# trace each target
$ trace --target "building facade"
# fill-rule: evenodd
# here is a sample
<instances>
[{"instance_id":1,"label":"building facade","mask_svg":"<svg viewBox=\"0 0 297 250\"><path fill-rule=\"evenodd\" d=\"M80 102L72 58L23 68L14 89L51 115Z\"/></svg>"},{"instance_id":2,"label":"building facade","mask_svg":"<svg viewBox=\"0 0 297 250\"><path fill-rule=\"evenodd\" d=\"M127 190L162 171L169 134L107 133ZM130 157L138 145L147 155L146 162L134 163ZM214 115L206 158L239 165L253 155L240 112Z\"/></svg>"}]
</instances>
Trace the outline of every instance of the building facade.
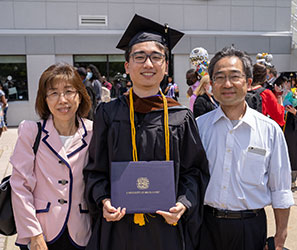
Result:
<instances>
[{"instance_id":1,"label":"building facade","mask_svg":"<svg viewBox=\"0 0 297 250\"><path fill-rule=\"evenodd\" d=\"M190 67L189 58L190 51L196 47L205 47L211 56L223 47L232 45L249 53L254 58L258 52L265 52L273 54L273 63L279 71L288 71L297 69L296 51L292 49L291 14L291 0L122 0L1 0L0 5L0 81L8 87L9 104L8 115L8 125L17 125L24 119L37 119L34 106L39 78L42 72L50 65L57 62L65 62L79 66L94 63L108 79L112 79L117 72L124 73L123 63L124 59L123 52L115 48L120 37L135 13L152 19L161 23L168 23L170 27L183 31L185 35L173 51L174 61L174 77L180 88L180 103L187 105L185 74Z\"/></svg>"}]
</instances>

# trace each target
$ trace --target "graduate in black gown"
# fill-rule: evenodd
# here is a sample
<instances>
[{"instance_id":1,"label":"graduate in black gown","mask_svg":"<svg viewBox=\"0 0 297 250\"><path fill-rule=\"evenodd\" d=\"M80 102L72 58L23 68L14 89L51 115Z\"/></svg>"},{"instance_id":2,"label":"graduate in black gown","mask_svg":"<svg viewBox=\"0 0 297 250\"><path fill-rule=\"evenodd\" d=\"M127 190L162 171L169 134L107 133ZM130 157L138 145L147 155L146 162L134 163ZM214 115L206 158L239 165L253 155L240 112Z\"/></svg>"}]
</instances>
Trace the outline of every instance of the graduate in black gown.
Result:
<instances>
[{"instance_id":1,"label":"graduate in black gown","mask_svg":"<svg viewBox=\"0 0 297 250\"><path fill-rule=\"evenodd\" d=\"M135 15L133 19L120 41L117 47L126 51L125 70L130 76L133 86L128 96L122 96L112 102L100 104L97 110L94 123L94 133L89 152L89 162L83 171L86 184L86 198L90 212L94 219L93 234L86 249L115 250L190 250L195 249L198 243L198 233L203 217L203 202L206 188L209 178L208 164L205 152L201 143L195 120L191 111L174 100L164 96L160 90L160 83L167 72L168 66L168 46L170 50L179 40L183 34L173 29L166 29L162 26L148 19ZM135 160L135 149L138 161L166 161L169 154L174 166L176 205L168 211L156 211L156 213L143 215L142 220L134 214L126 214L126 209L112 206L110 198L110 172L111 162L130 161ZM131 133L135 127L135 141L134 145ZM168 117L168 126L164 120L164 117ZM165 34L169 31L169 37ZM169 141L165 141L168 135ZM168 127L170 132L166 133Z\"/></svg>"}]
</instances>

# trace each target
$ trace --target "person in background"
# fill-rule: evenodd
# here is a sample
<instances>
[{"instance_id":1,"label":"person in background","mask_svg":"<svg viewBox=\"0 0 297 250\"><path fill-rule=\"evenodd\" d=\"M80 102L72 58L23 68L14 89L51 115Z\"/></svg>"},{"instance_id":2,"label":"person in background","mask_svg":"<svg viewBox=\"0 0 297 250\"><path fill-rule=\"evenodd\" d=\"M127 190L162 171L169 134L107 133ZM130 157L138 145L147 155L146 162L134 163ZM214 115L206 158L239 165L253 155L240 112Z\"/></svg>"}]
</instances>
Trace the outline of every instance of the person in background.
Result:
<instances>
[{"instance_id":1,"label":"person in background","mask_svg":"<svg viewBox=\"0 0 297 250\"><path fill-rule=\"evenodd\" d=\"M196 71L194 70L196 69L191 69L186 72L186 82L189 87L187 94L190 98L189 107L192 112L193 110L193 106L197 96L194 94L194 90L199 86L200 82L199 83L200 77Z\"/></svg>"},{"instance_id":2,"label":"person in background","mask_svg":"<svg viewBox=\"0 0 297 250\"><path fill-rule=\"evenodd\" d=\"M86 77L91 83L94 89L95 89L96 95L97 105L101 100L101 91L102 83L101 75L99 71L95 65L91 64L87 67L87 77Z\"/></svg>"},{"instance_id":3,"label":"person in background","mask_svg":"<svg viewBox=\"0 0 297 250\"><path fill-rule=\"evenodd\" d=\"M281 250L284 246L287 235L288 223L290 208L294 203L291 187L291 173L289 157L285 139L281 128L273 121L247 105L245 98L248 87L252 82L253 73L251 58L245 53L232 47L226 47L215 54L210 62L208 70L210 77L214 96L220 103L220 107L196 119L202 142L207 154L211 176L204 200L205 210L198 249L209 250L263 250L266 244L267 230L266 217L264 207L272 204L275 217L276 231L274 241L276 249Z\"/></svg>"},{"instance_id":4,"label":"person in background","mask_svg":"<svg viewBox=\"0 0 297 250\"><path fill-rule=\"evenodd\" d=\"M2 134L2 133L7 130L7 128L4 121L4 115L1 104L0 106L0 138Z\"/></svg>"},{"instance_id":5,"label":"person in background","mask_svg":"<svg viewBox=\"0 0 297 250\"><path fill-rule=\"evenodd\" d=\"M272 91L278 100L279 103L280 101L282 105L283 102L285 97L291 90L290 81L289 83L287 77L281 75L274 81L273 85L273 89Z\"/></svg>"},{"instance_id":6,"label":"person in background","mask_svg":"<svg viewBox=\"0 0 297 250\"><path fill-rule=\"evenodd\" d=\"M209 75L206 75L201 78L200 85L199 85L194 92L194 93L197 97L195 101L193 110L194 116L195 118L209 112L218 107L219 103L214 99L212 92L212 87L210 84L210 79Z\"/></svg>"},{"instance_id":7,"label":"person in background","mask_svg":"<svg viewBox=\"0 0 297 250\"><path fill-rule=\"evenodd\" d=\"M91 108L87 117L89 120L93 120L97 105L96 93L94 88L91 83L87 78L87 72L85 68L83 67L79 67L78 69L77 67L77 72L80 76L84 85L85 86L89 96L92 103L92 104Z\"/></svg>"},{"instance_id":8,"label":"person in background","mask_svg":"<svg viewBox=\"0 0 297 250\"><path fill-rule=\"evenodd\" d=\"M102 78L102 87L106 87L110 92L112 88L112 84L109 82L107 80L105 76L102 76L101 80Z\"/></svg>"},{"instance_id":9,"label":"person in background","mask_svg":"<svg viewBox=\"0 0 297 250\"><path fill-rule=\"evenodd\" d=\"M266 66L267 73L266 78L267 81L265 82L264 87L265 88L272 90L274 84L273 84L277 77L277 71L275 67L273 66Z\"/></svg>"},{"instance_id":10,"label":"person in background","mask_svg":"<svg viewBox=\"0 0 297 250\"><path fill-rule=\"evenodd\" d=\"M170 76L168 76L167 81L168 81L167 86L164 92L165 95L172 98L177 101L179 96L179 92L178 85L175 83L173 83L173 78Z\"/></svg>"},{"instance_id":11,"label":"person in background","mask_svg":"<svg viewBox=\"0 0 297 250\"><path fill-rule=\"evenodd\" d=\"M293 88L297 88L296 74L292 74L292 76L290 76L291 87Z\"/></svg>"},{"instance_id":12,"label":"person in background","mask_svg":"<svg viewBox=\"0 0 297 250\"><path fill-rule=\"evenodd\" d=\"M294 88L290 88L291 86L291 82L287 80L287 78L281 75L280 77L276 79L275 84L279 93L283 92L283 100L284 98L283 104L285 108L285 124L283 130L286 140L288 148L291 166L292 174L291 172L292 180L292 188L296 188L297 168L297 156L296 152L297 146L297 118L296 114L297 102L297 98L294 92Z\"/></svg>"},{"instance_id":13,"label":"person in background","mask_svg":"<svg viewBox=\"0 0 297 250\"><path fill-rule=\"evenodd\" d=\"M283 128L288 148L291 166L292 174L291 173L292 179L292 188L296 188L297 170L297 156L296 152L297 148L297 113L296 106L294 107L291 105L287 105L285 106L286 114L286 119L285 117L286 123Z\"/></svg>"},{"instance_id":14,"label":"person in background","mask_svg":"<svg viewBox=\"0 0 297 250\"><path fill-rule=\"evenodd\" d=\"M97 109L94 126L94 136L90 147L89 162L84 170L86 185L86 197L91 213L95 215L96 222L93 233L87 248L91 250L141 250L192 250L196 249L198 239L197 237L201 222L204 193L209 177L207 162L192 112L171 98L166 98L160 90L160 83L167 73L168 65L168 49L165 31L165 27L141 16L135 15L116 48L125 50L125 69L133 84L128 96L122 96L108 103L101 104ZM152 214L126 214L126 208L113 206L110 193L111 184L110 173L112 162L139 161L172 161L174 170L175 182L176 204L167 211L157 211ZM170 41L171 50L184 34L170 28L168 32L173 37ZM169 123L164 122L165 118Z\"/></svg>"},{"instance_id":15,"label":"person in background","mask_svg":"<svg viewBox=\"0 0 297 250\"><path fill-rule=\"evenodd\" d=\"M111 99L110 94L110 90L107 88L103 86L102 87L101 102L109 102Z\"/></svg>"},{"instance_id":16,"label":"person in background","mask_svg":"<svg viewBox=\"0 0 297 250\"><path fill-rule=\"evenodd\" d=\"M7 95L5 93L3 85L3 83L0 83L0 105L2 110L3 116L4 125L6 125L2 128L6 129L5 128L7 125L7 118L8 102L6 97Z\"/></svg>"},{"instance_id":17,"label":"person in background","mask_svg":"<svg viewBox=\"0 0 297 250\"><path fill-rule=\"evenodd\" d=\"M280 95L276 97L271 90L267 89L263 89L263 90L260 94L262 101L262 114L266 116L268 116L275 121L281 126L285 125L284 116L284 108L282 105L283 100L282 99L282 95ZM260 88L265 84L266 80L266 66L262 64L258 63L257 63L253 65L253 81L251 85L250 90L254 91Z\"/></svg>"},{"instance_id":18,"label":"person in background","mask_svg":"<svg viewBox=\"0 0 297 250\"><path fill-rule=\"evenodd\" d=\"M35 156L32 147L38 132L38 127L36 121L24 121L20 123L18 130L18 137L14 151L10 159L13 168L10 180L12 191L12 203L17 232L16 245L23 250L67 250L84 249L91 235L91 221L84 197L84 184L82 171L88 160L88 150L92 135L92 121L86 119L91 106L91 102L85 87L75 68L67 64L54 64L45 70L40 77L35 105L36 111L41 119L41 136L39 146Z\"/></svg>"}]
</instances>

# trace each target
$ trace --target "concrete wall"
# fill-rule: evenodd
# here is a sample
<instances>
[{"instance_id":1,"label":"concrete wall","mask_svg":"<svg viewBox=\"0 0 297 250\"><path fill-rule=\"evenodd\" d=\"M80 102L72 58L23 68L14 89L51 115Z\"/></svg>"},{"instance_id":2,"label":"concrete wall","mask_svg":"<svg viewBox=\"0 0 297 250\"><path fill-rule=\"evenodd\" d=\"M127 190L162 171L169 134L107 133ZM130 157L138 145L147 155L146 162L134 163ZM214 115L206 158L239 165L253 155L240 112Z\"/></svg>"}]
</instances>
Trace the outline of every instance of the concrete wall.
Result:
<instances>
[{"instance_id":1,"label":"concrete wall","mask_svg":"<svg viewBox=\"0 0 297 250\"><path fill-rule=\"evenodd\" d=\"M124 30L135 13L145 16L161 23L168 23L172 27L181 30L186 34L173 51L175 59L174 71L176 81L180 87L180 101L184 104L189 104L186 95L185 73L190 67L188 57L191 50L196 47L205 47L211 55L224 47L233 44L238 48L246 51L255 57L258 52L268 52L273 54L274 58L273 62L279 70L292 70L297 68L296 52L291 50L292 37L290 26L291 0L129 0L63 0L1 0L0 5L0 55L26 55L27 61L29 92L29 101L9 102L8 120L10 125L17 125L22 119L36 119L34 105L39 76L50 64L57 62L64 62L73 63L73 55L119 54L123 53L115 47ZM79 15L100 15L107 16L107 26L79 26Z\"/></svg>"},{"instance_id":2,"label":"concrete wall","mask_svg":"<svg viewBox=\"0 0 297 250\"><path fill-rule=\"evenodd\" d=\"M189 30L256 31L286 31L290 29L291 0L129 0L67 0L63 1L55 0L2 0L0 3L0 29L56 29L61 30L84 29L90 29L90 27L80 27L78 23L78 15L106 15L108 18L108 27L93 27L93 29L110 30L114 29L119 30L124 29L135 12L161 22L168 22L170 25L183 30Z\"/></svg>"}]
</instances>

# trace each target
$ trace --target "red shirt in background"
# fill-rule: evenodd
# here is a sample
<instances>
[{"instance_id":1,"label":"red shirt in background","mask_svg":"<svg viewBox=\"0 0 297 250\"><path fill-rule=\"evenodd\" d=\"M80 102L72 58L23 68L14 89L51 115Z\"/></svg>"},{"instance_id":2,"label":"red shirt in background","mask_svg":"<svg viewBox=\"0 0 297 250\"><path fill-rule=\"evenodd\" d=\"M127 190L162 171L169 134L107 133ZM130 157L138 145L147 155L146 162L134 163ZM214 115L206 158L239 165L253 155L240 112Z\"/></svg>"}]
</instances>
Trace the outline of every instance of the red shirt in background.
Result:
<instances>
[{"instance_id":1,"label":"red shirt in background","mask_svg":"<svg viewBox=\"0 0 297 250\"><path fill-rule=\"evenodd\" d=\"M276 97L271 90L267 89L266 89L260 94L262 98L262 114L266 116L268 116L276 122L281 126L284 126L285 122L284 117L285 108L277 102L277 98ZM261 87L260 85L259 89Z\"/></svg>"}]
</instances>

